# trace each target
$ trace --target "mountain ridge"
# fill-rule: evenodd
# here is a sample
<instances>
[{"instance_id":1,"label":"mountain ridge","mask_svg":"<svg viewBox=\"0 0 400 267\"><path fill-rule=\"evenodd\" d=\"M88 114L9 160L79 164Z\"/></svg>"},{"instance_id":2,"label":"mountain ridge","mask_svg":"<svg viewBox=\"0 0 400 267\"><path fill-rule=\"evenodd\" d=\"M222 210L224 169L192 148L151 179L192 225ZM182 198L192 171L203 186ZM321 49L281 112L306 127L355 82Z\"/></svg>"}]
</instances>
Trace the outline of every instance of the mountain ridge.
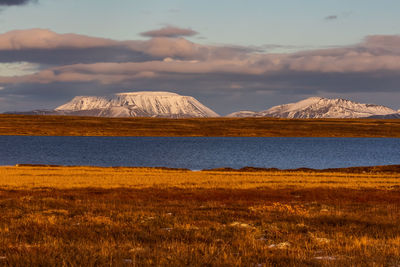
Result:
<instances>
[{"instance_id":1,"label":"mountain ridge","mask_svg":"<svg viewBox=\"0 0 400 267\"><path fill-rule=\"evenodd\" d=\"M381 105L369 104L365 104L339 98L333 99L318 97L310 97L297 102L275 106L265 110L257 112L255 111L239 111L227 115L227 117L264 117L287 118L297 118L301 119L314 118L365 118L377 116L388 116L392 118L397 116L393 114L398 114L398 111Z\"/></svg>"},{"instance_id":2,"label":"mountain ridge","mask_svg":"<svg viewBox=\"0 0 400 267\"><path fill-rule=\"evenodd\" d=\"M106 117L159 117L174 118L219 117L219 115L209 108L205 106L193 97L189 96L183 96L175 93L159 91L155 92L145 91L127 92L104 96L76 96L70 101L50 111L46 110L39 110L28 112L20 112L24 114L62 115L83 116Z\"/></svg>"},{"instance_id":3,"label":"mountain ridge","mask_svg":"<svg viewBox=\"0 0 400 267\"><path fill-rule=\"evenodd\" d=\"M199 118L220 117L216 112L205 106L194 98L190 96L183 96L172 92L156 91L137 91L135 92L126 92L103 96L76 96L70 101L52 110L37 110L21 112L7 112L4 114L41 115L60 115L79 116L102 117L147 117L170 118ZM235 112L222 117L250 118L255 117L296 118L300 119L319 118L362 118L385 119L400 119L400 110L395 110L382 105L360 103L345 99L339 98L332 99L320 97L310 97L297 102L279 105L260 111L253 111L247 110Z\"/></svg>"}]
</instances>

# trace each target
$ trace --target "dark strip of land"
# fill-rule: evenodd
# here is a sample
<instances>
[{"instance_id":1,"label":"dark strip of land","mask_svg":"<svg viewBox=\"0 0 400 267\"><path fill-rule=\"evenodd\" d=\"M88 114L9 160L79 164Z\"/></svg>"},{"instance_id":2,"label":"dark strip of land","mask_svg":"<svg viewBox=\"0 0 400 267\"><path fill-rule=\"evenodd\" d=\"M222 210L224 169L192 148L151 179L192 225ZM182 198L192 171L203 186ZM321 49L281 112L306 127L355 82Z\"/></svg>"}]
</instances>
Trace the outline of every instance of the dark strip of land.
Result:
<instances>
[{"instance_id":1,"label":"dark strip of land","mask_svg":"<svg viewBox=\"0 0 400 267\"><path fill-rule=\"evenodd\" d=\"M23 135L46 136L177 136L201 136L242 137L400 137L400 120L366 119L288 119L266 118L223 118L189 119L143 118L108 118L86 117L54 116L10 115L0 115L0 135Z\"/></svg>"},{"instance_id":2,"label":"dark strip of land","mask_svg":"<svg viewBox=\"0 0 400 267\"><path fill-rule=\"evenodd\" d=\"M203 170L204 171L232 172L276 172L289 173L293 172L294 173L298 172L305 173L303 172L310 173L352 173L356 174L367 173L373 174L374 173L380 174L387 173L400 173L400 165L382 165L380 166L364 166L356 167L338 168L316 169L309 168L287 169L268 168L250 167L244 167L239 169L227 168L219 168Z\"/></svg>"},{"instance_id":3,"label":"dark strip of land","mask_svg":"<svg viewBox=\"0 0 400 267\"><path fill-rule=\"evenodd\" d=\"M378 174L389 173L391 174L396 173L400 173L400 165L380 165L376 166L362 166L356 167L338 168L316 169L308 168L286 169L271 168L249 167L245 167L238 169L231 168L227 167L223 168L205 169L201 171L227 172L271 172L294 173L302 173L306 172L311 173L355 173L353 174L362 173ZM73 168L86 167L90 168L90 166L67 166L59 165L37 164L16 164L15 167L50 167ZM159 170L162 171L191 171L190 169L180 168L154 167L145 167L145 169ZM143 167L96 167L96 168L119 169L144 169Z\"/></svg>"}]
</instances>

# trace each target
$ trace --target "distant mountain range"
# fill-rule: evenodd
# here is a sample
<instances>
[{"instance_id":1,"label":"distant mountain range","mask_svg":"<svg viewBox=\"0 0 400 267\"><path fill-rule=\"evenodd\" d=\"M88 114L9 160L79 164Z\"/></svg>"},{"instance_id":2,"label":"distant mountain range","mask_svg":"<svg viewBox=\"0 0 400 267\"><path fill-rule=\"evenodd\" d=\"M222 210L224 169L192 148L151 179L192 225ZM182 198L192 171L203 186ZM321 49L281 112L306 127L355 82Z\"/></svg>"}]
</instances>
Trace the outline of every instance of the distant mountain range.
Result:
<instances>
[{"instance_id":1,"label":"distant mountain range","mask_svg":"<svg viewBox=\"0 0 400 267\"><path fill-rule=\"evenodd\" d=\"M174 93L166 92L147 92L137 92L121 93L108 96L78 96L74 98L69 102L52 110L38 110L26 112L7 112L14 114L53 115L88 116L103 117L153 117L176 118L195 118L220 117L217 113L202 104L194 98L189 96L182 96ZM342 99L332 99L317 97L311 97L298 102L276 106L263 111L242 111L231 113L226 117L265 117L288 118L378 118L387 119L400 118L400 112L384 106L371 104L364 104Z\"/></svg>"},{"instance_id":2,"label":"distant mountain range","mask_svg":"<svg viewBox=\"0 0 400 267\"><path fill-rule=\"evenodd\" d=\"M317 97L311 97L298 102L276 106L266 110L257 112L253 111L241 111L232 113L226 116L229 117L265 117L288 118L399 118L400 116L399 112L390 108L384 106L371 104L364 104L342 99L332 99Z\"/></svg>"}]
</instances>

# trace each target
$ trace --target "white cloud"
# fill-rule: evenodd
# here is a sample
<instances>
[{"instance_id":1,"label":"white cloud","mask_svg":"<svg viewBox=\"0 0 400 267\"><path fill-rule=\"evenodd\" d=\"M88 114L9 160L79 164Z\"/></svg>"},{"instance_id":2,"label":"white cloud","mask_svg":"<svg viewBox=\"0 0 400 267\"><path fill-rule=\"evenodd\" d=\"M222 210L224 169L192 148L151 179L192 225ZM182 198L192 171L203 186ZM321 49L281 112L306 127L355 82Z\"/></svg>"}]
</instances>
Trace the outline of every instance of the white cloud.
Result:
<instances>
[{"instance_id":1,"label":"white cloud","mask_svg":"<svg viewBox=\"0 0 400 267\"><path fill-rule=\"evenodd\" d=\"M5 77L22 76L37 73L39 70L39 65L37 64L26 62L15 62L11 63L0 63L0 76ZM4 88L0 87L0 90Z\"/></svg>"}]
</instances>

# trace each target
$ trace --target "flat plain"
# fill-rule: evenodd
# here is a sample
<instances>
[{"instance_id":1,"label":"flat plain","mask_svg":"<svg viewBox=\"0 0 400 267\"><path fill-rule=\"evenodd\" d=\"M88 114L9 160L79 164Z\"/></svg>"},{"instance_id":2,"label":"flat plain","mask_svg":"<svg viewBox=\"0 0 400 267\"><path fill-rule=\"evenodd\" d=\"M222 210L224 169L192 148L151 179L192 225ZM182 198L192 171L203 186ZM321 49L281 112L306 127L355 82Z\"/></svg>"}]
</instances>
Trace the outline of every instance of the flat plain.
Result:
<instances>
[{"instance_id":1,"label":"flat plain","mask_svg":"<svg viewBox=\"0 0 400 267\"><path fill-rule=\"evenodd\" d=\"M299 266L398 266L400 261L400 175L395 167L332 170L326 172L307 170L288 171L244 170L197 171L145 168L118 168L21 166L0 168L0 265L21 266Z\"/></svg>"},{"instance_id":2,"label":"flat plain","mask_svg":"<svg viewBox=\"0 0 400 267\"><path fill-rule=\"evenodd\" d=\"M317 171L308 169L288 170L245 168L240 170L224 169L197 171L148 168L108 168L86 167L35 166L0 167L0 265L11 266L400 266L400 165L393 166L363 167ZM163 119L151 118L107 118L44 116L0 115L0 135L87 136L252 136L275 137L400 137L400 120L334 119L293 120L268 118Z\"/></svg>"},{"instance_id":3,"label":"flat plain","mask_svg":"<svg viewBox=\"0 0 400 267\"><path fill-rule=\"evenodd\" d=\"M13 115L0 115L0 135L24 135L47 136L231 136L266 137L400 137L400 119L389 120L379 119L288 119L266 118L234 118L178 119L156 118L107 118L85 117L53 116Z\"/></svg>"}]
</instances>

